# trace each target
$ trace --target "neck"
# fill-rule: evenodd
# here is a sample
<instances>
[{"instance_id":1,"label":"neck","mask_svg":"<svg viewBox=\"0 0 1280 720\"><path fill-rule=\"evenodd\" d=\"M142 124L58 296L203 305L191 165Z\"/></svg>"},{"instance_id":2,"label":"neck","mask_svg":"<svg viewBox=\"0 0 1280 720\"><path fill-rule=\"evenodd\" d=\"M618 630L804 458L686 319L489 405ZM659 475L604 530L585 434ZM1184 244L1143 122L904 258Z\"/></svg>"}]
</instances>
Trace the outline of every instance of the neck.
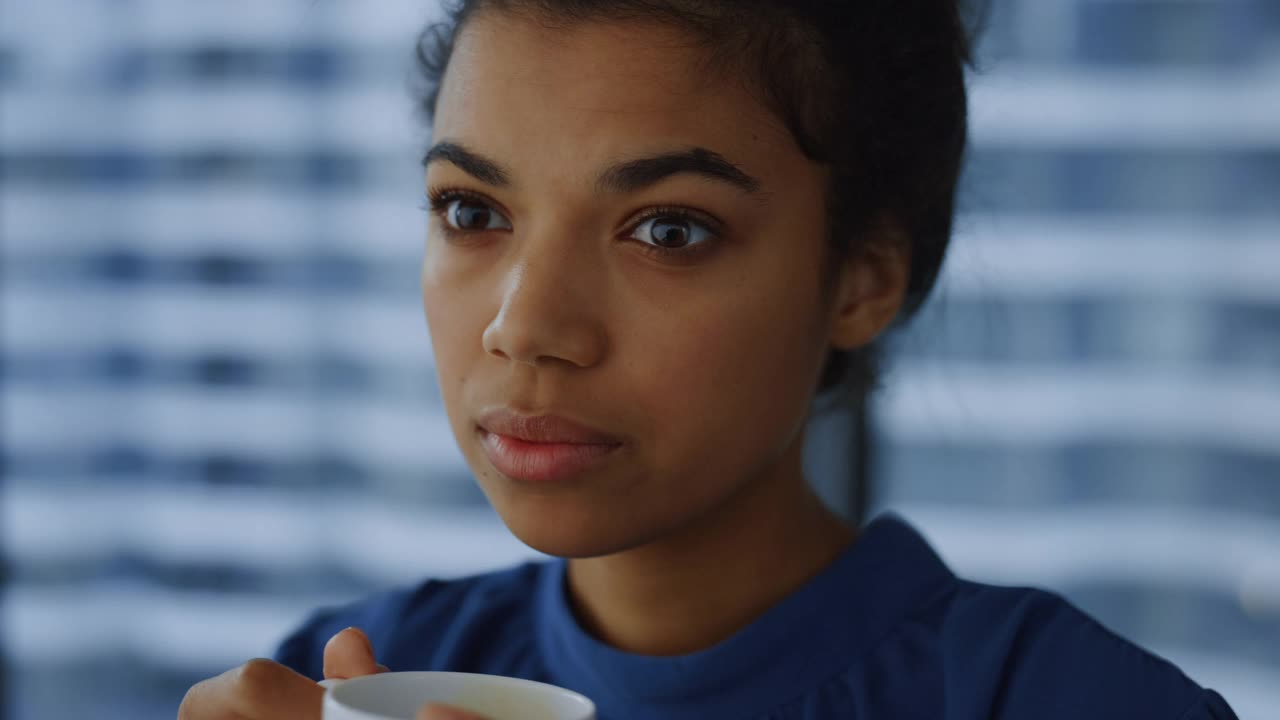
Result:
<instances>
[{"instance_id":1,"label":"neck","mask_svg":"<svg viewBox=\"0 0 1280 720\"><path fill-rule=\"evenodd\" d=\"M711 517L701 517L682 530L653 543L610 555L569 560L568 590L575 613L586 630L605 643L623 651L651 655L679 655L703 650L733 635L830 564L853 540L857 532L827 508L805 482L801 469L799 441L772 473L751 483Z\"/></svg>"}]
</instances>

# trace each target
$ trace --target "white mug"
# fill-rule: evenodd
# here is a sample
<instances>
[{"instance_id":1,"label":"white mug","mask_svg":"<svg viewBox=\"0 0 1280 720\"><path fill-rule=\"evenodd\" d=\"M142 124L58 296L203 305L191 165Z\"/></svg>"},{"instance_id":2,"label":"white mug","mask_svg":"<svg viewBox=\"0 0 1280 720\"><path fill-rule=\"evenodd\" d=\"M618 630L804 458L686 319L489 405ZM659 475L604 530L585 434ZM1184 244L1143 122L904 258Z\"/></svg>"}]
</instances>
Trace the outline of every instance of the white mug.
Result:
<instances>
[{"instance_id":1,"label":"white mug","mask_svg":"<svg viewBox=\"0 0 1280 720\"><path fill-rule=\"evenodd\" d=\"M496 675L434 671L413 671L372 674L347 680L326 680L319 683L327 688L323 705L323 720L412 720L420 707L431 702L447 704L477 713L493 720L595 720L595 704L583 695L554 685Z\"/></svg>"}]
</instances>

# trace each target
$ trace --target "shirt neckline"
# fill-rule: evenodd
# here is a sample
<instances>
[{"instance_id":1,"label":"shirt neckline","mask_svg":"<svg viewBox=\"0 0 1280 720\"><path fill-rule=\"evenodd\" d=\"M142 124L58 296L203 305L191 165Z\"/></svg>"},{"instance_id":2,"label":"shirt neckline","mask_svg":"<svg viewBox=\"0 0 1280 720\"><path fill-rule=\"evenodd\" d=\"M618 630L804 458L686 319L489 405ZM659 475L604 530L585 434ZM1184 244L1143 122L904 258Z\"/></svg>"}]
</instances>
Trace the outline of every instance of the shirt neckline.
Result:
<instances>
[{"instance_id":1,"label":"shirt neckline","mask_svg":"<svg viewBox=\"0 0 1280 720\"><path fill-rule=\"evenodd\" d=\"M661 718L689 712L706 716L748 716L811 691L828 678L844 672L913 611L956 580L952 573L918 532L895 514L884 514L869 523L854 542L827 567L736 634L707 649L686 655L659 657L624 652L603 643L583 630L569 606L565 583L567 560L557 558L540 568L535 604L538 647L554 683L578 690L604 706L651 706Z\"/></svg>"}]
</instances>

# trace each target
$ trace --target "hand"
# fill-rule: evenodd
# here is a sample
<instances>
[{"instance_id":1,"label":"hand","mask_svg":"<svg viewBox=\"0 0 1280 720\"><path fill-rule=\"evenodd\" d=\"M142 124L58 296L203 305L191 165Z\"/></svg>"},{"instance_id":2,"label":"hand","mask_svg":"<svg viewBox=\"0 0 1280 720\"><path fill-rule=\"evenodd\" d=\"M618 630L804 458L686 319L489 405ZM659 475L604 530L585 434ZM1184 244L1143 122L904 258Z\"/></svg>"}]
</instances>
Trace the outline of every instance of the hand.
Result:
<instances>
[{"instance_id":1,"label":"hand","mask_svg":"<svg viewBox=\"0 0 1280 720\"><path fill-rule=\"evenodd\" d=\"M357 628L347 628L330 639L325 647L323 673L326 679L345 679L389 671L387 667L376 663L373 648L366 635ZM458 708L432 702L420 709L416 715L415 720L488 720L483 717Z\"/></svg>"},{"instance_id":2,"label":"hand","mask_svg":"<svg viewBox=\"0 0 1280 720\"><path fill-rule=\"evenodd\" d=\"M198 683L187 692L178 711L178 720L320 720L325 689L308 678L270 660L257 658L220 675ZM386 667L376 663L373 648L366 635L357 628L348 628L333 636L324 647L323 672L326 679L346 679L388 671ZM432 703L419 711L417 720L485 720L468 712Z\"/></svg>"},{"instance_id":3,"label":"hand","mask_svg":"<svg viewBox=\"0 0 1280 720\"><path fill-rule=\"evenodd\" d=\"M325 689L310 679L282 665L259 657L216 677L199 682L186 693L178 712L178 720L320 720ZM386 671L385 667L376 664L372 648L365 634L356 628L347 628L331 638L325 646L323 664L326 678L349 678Z\"/></svg>"}]
</instances>

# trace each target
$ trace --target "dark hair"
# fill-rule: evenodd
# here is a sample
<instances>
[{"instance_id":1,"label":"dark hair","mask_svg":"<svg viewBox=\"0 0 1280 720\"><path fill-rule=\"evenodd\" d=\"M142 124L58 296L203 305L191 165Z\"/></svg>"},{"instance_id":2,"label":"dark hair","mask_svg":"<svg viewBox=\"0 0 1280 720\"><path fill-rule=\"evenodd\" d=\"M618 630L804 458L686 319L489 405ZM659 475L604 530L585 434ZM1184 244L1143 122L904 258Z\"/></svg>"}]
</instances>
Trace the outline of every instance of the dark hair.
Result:
<instances>
[{"instance_id":1,"label":"dark hair","mask_svg":"<svg viewBox=\"0 0 1280 720\"><path fill-rule=\"evenodd\" d=\"M705 46L710 69L743 71L790 132L804 155L829 168L827 233L831 260L841 260L873 241L909 243L911 267L906 297L896 325L914 316L935 284L951 235L956 188L967 136L967 109L963 67L971 62L969 38L955 0L455 0L444 20L423 30L416 47L421 112L429 124L457 33L477 11L493 9L523 13L556 27L591 20L631 20L663 23L693 33ZM852 351L830 350L818 391L842 390L841 396L861 402L877 382L879 343ZM887 220L902 238L886 237Z\"/></svg>"}]
</instances>

